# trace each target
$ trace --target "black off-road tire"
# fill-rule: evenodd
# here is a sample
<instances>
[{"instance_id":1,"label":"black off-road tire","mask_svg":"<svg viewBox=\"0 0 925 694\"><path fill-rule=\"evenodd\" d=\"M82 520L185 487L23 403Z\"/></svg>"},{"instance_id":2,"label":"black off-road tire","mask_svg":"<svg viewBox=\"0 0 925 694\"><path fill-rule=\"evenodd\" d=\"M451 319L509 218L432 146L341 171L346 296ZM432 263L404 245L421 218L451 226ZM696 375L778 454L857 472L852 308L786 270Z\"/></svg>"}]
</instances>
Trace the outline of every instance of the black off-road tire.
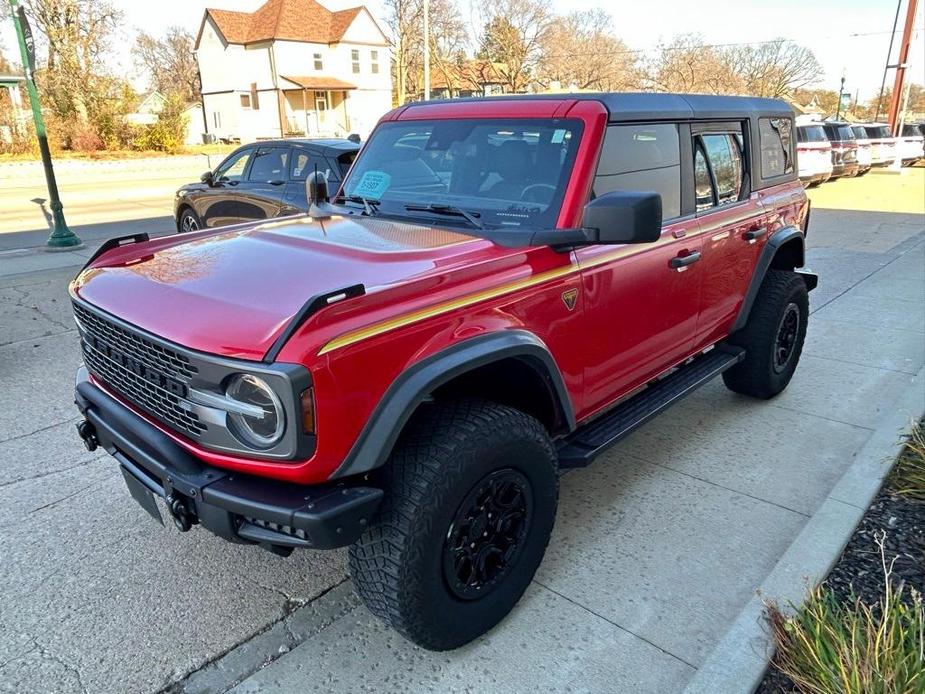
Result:
<instances>
[{"instance_id":1,"label":"black off-road tire","mask_svg":"<svg viewBox=\"0 0 925 694\"><path fill-rule=\"evenodd\" d=\"M558 497L557 454L545 429L537 420L513 408L481 400L467 399L424 406L408 424L381 475L386 495L379 515L349 551L349 568L356 590L370 610L411 641L428 650L447 650L462 646L492 628L509 613L528 586L543 557L554 523ZM505 573L484 592L475 587L476 594L460 598L459 586L446 562L455 555L449 548L451 535L469 536L472 526L459 521L460 514L500 475L526 482L529 511L519 547L508 555L514 557Z\"/></svg>"},{"instance_id":2,"label":"black off-road tire","mask_svg":"<svg viewBox=\"0 0 925 694\"><path fill-rule=\"evenodd\" d=\"M789 383L796 368L804 343L809 313L807 288L803 279L797 272L773 269L768 271L760 287L746 326L728 338L729 343L744 348L746 354L744 360L723 373L724 384L732 391L760 399L770 399L784 390ZM778 338L785 326L784 319L791 320L795 310L798 320L793 343L785 362L782 358L774 359L778 349Z\"/></svg>"},{"instance_id":3,"label":"black off-road tire","mask_svg":"<svg viewBox=\"0 0 925 694\"><path fill-rule=\"evenodd\" d=\"M184 207L177 221L177 227L178 233L186 233L196 231L203 229L203 225L202 222L198 216L191 208Z\"/></svg>"}]
</instances>

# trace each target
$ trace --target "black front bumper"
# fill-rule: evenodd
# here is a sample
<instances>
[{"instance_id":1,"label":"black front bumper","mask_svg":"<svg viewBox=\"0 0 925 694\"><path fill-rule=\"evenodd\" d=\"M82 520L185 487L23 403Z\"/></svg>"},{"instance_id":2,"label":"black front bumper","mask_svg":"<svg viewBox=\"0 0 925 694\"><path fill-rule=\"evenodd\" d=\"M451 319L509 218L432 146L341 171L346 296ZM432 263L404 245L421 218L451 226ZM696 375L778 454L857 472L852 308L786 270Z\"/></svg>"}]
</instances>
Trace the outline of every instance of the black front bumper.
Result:
<instances>
[{"instance_id":1,"label":"black front bumper","mask_svg":"<svg viewBox=\"0 0 925 694\"><path fill-rule=\"evenodd\" d=\"M162 497L181 530L188 529L190 524L199 524L228 541L260 544L276 551L297 547L328 549L352 544L362 534L381 503L383 492L377 488L344 484L300 485L232 472L203 464L161 431L111 397L88 379L86 369L82 366L78 373L74 400L87 422L78 427L84 440L101 446L118 461L133 497L150 512L154 502L149 493Z\"/></svg>"}]
</instances>

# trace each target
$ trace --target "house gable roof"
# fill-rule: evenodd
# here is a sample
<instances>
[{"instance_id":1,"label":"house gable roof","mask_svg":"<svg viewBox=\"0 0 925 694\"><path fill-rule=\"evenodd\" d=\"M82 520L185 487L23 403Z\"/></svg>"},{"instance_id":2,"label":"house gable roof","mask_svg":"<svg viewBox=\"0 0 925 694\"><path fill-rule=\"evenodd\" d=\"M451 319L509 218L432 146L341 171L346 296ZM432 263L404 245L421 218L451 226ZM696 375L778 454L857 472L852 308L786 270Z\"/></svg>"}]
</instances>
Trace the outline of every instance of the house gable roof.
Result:
<instances>
[{"instance_id":1,"label":"house gable roof","mask_svg":"<svg viewBox=\"0 0 925 694\"><path fill-rule=\"evenodd\" d=\"M211 9L206 9L203 19L203 26L208 19L212 21L226 43L235 44L247 44L275 40L285 40L312 43L328 44L340 42L352 23L360 13L369 11L361 6L332 12L314 0L268 0L253 13Z\"/></svg>"}]
</instances>

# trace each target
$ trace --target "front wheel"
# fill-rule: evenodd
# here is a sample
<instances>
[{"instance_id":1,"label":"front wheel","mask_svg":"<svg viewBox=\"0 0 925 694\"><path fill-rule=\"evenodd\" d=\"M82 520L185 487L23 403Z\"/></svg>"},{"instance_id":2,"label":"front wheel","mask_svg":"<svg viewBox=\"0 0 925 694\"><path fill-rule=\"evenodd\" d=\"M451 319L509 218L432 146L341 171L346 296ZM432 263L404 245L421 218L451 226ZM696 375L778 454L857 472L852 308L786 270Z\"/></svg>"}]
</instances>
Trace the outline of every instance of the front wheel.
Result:
<instances>
[{"instance_id":1,"label":"front wheel","mask_svg":"<svg viewBox=\"0 0 925 694\"><path fill-rule=\"evenodd\" d=\"M542 559L554 524L558 493L557 453L540 422L516 409L480 400L464 400L425 406L410 422L383 471L386 495L380 515L349 551L350 570L356 589L370 610L414 643L433 651L457 648L488 631L507 615L525 591Z\"/></svg>"},{"instance_id":2,"label":"front wheel","mask_svg":"<svg viewBox=\"0 0 925 694\"><path fill-rule=\"evenodd\" d=\"M808 294L804 280L797 272L779 270L769 270L760 287L746 326L728 339L730 343L745 349L745 359L722 374L724 382L730 390L757 398L768 399L778 394L787 387L797 366L805 338L808 318Z\"/></svg>"},{"instance_id":3,"label":"front wheel","mask_svg":"<svg viewBox=\"0 0 925 694\"><path fill-rule=\"evenodd\" d=\"M182 233L193 232L202 229L202 224L199 218L194 211L189 208L184 208L178 220L178 232Z\"/></svg>"}]
</instances>

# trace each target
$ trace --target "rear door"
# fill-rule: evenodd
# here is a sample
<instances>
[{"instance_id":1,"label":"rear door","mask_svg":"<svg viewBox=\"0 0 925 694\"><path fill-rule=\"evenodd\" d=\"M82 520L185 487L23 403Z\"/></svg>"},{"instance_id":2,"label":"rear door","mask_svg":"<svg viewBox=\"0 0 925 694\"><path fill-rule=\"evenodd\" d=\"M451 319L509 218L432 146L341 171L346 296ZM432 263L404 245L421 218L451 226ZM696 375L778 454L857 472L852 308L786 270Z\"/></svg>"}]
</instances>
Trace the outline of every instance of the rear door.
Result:
<instances>
[{"instance_id":1,"label":"rear door","mask_svg":"<svg viewBox=\"0 0 925 694\"><path fill-rule=\"evenodd\" d=\"M702 265L700 261L701 243L693 213L682 206L682 190L690 187L690 138L688 126L674 122L608 126L593 187L596 196L615 190L657 191L662 195L664 223L660 240L651 244L592 245L574 251L582 272L582 297L585 324L579 334L585 336L577 347L589 354L584 376L587 411L598 410L689 355L698 319Z\"/></svg>"},{"instance_id":2,"label":"rear door","mask_svg":"<svg viewBox=\"0 0 925 694\"><path fill-rule=\"evenodd\" d=\"M692 125L695 183L696 215L703 241L702 256L703 283L696 343L700 346L713 343L727 334L740 308L758 257L758 249L767 235L766 215L757 193L751 193L749 182L752 178L745 149L742 122L700 123Z\"/></svg>"},{"instance_id":3,"label":"rear door","mask_svg":"<svg viewBox=\"0 0 925 694\"><path fill-rule=\"evenodd\" d=\"M282 209L288 174L288 165L290 154L289 146L258 146L244 181L239 184L238 191L242 221L253 221L277 217Z\"/></svg>"},{"instance_id":4,"label":"rear door","mask_svg":"<svg viewBox=\"0 0 925 694\"><path fill-rule=\"evenodd\" d=\"M294 146L289 167L289 176L284 196L282 214L295 214L306 212L308 208L306 189L306 179L316 171L327 176L328 180L328 191L330 196L334 196L340 185L340 177L319 150L313 148L301 146Z\"/></svg>"}]
</instances>

